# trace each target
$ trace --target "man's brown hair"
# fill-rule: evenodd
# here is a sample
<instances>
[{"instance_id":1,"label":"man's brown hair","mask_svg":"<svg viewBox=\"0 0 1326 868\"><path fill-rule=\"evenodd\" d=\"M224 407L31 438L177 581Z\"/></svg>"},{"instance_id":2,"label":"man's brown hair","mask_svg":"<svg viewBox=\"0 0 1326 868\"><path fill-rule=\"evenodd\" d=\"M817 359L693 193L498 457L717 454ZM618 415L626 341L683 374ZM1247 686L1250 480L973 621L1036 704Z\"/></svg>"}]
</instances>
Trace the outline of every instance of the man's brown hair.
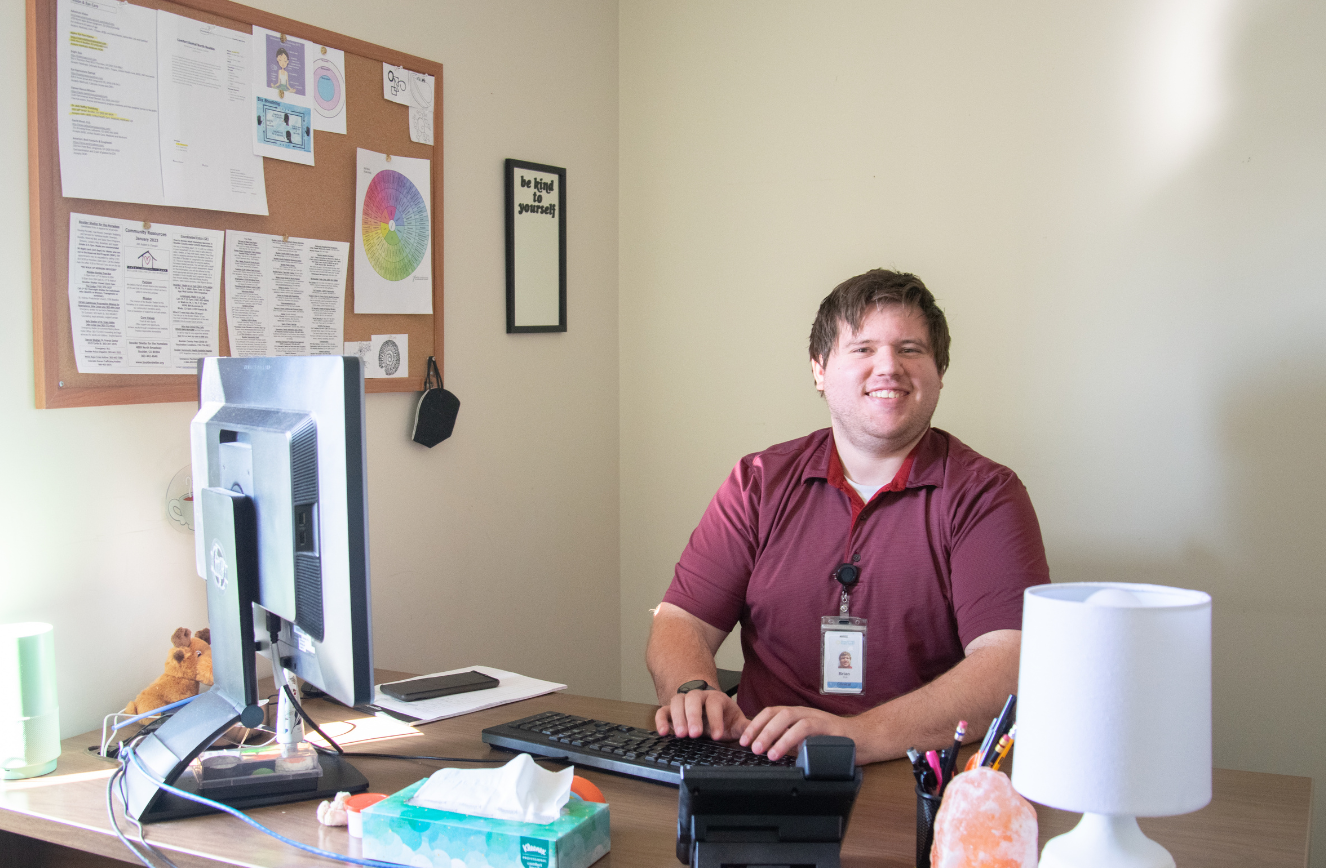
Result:
<instances>
[{"instance_id":1,"label":"man's brown hair","mask_svg":"<svg viewBox=\"0 0 1326 868\"><path fill-rule=\"evenodd\" d=\"M824 365L836 345L841 325L846 324L855 332L861 328L865 317L870 311L892 305L915 309L922 314L928 325L930 346L940 375L945 374L949 361L950 336L944 312L936 305L934 296L915 275L882 269L874 269L842 282L822 301L810 334L809 353L812 360Z\"/></svg>"}]
</instances>

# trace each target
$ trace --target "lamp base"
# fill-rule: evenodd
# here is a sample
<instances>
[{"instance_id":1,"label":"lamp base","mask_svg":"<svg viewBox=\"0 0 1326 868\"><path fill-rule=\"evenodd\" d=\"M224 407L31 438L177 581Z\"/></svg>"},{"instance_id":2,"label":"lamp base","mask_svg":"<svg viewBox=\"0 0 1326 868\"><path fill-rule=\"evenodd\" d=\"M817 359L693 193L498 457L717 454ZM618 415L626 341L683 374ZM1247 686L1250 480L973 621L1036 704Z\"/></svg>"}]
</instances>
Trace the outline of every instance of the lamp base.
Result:
<instances>
[{"instance_id":1,"label":"lamp base","mask_svg":"<svg viewBox=\"0 0 1326 868\"><path fill-rule=\"evenodd\" d=\"M1166 849L1143 834L1134 816L1105 815L1085 813L1074 830L1049 840L1042 851L1039 868L1136 868L1176 868L1174 860Z\"/></svg>"},{"instance_id":2,"label":"lamp base","mask_svg":"<svg viewBox=\"0 0 1326 868\"><path fill-rule=\"evenodd\" d=\"M51 760L14 768L5 768L3 776L3 780L15 780L41 776L55 771L57 764L56 758Z\"/></svg>"}]
</instances>

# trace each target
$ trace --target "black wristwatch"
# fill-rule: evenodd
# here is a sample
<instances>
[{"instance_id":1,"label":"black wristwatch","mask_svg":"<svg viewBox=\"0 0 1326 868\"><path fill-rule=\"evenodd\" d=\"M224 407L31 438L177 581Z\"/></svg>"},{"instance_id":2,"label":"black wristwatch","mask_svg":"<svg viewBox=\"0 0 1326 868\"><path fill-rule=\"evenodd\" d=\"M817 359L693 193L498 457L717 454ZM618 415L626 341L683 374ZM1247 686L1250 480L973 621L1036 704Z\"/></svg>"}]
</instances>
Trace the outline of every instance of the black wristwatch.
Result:
<instances>
[{"instance_id":1,"label":"black wristwatch","mask_svg":"<svg viewBox=\"0 0 1326 868\"><path fill-rule=\"evenodd\" d=\"M677 694L684 694L696 690L713 690L717 689L710 685L705 681L701 679L685 682L677 688Z\"/></svg>"}]
</instances>

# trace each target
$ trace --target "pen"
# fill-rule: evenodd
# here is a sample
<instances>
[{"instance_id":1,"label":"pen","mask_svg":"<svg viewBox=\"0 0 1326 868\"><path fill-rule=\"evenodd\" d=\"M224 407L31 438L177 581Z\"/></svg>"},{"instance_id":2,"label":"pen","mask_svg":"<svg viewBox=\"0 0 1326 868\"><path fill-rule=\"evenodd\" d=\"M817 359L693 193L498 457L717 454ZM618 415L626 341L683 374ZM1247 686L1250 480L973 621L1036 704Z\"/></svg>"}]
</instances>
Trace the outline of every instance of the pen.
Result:
<instances>
[{"instance_id":1,"label":"pen","mask_svg":"<svg viewBox=\"0 0 1326 868\"><path fill-rule=\"evenodd\" d=\"M952 748L948 753L943 766L945 786L952 778L958 752L967 730L967 720L960 720L954 735L954 742Z\"/></svg>"},{"instance_id":2,"label":"pen","mask_svg":"<svg viewBox=\"0 0 1326 868\"><path fill-rule=\"evenodd\" d=\"M925 789L924 769L925 768L920 755L916 748L912 747L907 750L907 755L912 765L913 773L918 785Z\"/></svg>"},{"instance_id":3,"label":"pen","mask_svg":"<svg viewBox=\"0 0 1326 868\"><path fill-rule=\"evenodd\" d=\"M983 764L986 753L990 746L997 728L998 722L997 716L991 723L975 756L977 757L977 765Z\"/></svg>"},{"instance_id":4,"label":"pen","mask_svg":"<svg viewBox=\"0 0 1326 868\"><path fill-rule=\"evenodd\" d=\"M1017 699L1016 694L1010 694L997 720L996 731L991 743L997 743L1000 738L1007 733L1015 721L1016 701Z\"/></svg>"}]
</instances>

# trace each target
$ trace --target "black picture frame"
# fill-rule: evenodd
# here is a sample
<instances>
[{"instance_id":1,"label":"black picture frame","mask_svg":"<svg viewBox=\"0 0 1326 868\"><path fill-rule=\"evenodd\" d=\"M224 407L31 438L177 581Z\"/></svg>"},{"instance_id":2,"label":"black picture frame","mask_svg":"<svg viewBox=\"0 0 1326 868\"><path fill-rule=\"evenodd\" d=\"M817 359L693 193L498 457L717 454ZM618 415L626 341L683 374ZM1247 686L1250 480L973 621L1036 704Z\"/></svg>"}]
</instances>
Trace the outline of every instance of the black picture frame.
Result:
<instances>
[{"instance_id":1,"label":"black picture frame","mask_svg":"<svg viewBox=\"0 0 1326 868\"><path fill-rule=\"evenodd\" d=\"M567 332L566 224L566 168L507 158L505 164L506 296L507 334ZM552 315L551 247L545 230L530 220L555 219L557 224L556 261L556 320ZM529 230L518 233L518 219ZM517 275L518 260L525 266L521 275ZM556 177L551 187L547 186L548 174ZM535 277L527 276L531 266ZM531 174L521 176L522 170Z\"/></svg>"}]
</instances>

